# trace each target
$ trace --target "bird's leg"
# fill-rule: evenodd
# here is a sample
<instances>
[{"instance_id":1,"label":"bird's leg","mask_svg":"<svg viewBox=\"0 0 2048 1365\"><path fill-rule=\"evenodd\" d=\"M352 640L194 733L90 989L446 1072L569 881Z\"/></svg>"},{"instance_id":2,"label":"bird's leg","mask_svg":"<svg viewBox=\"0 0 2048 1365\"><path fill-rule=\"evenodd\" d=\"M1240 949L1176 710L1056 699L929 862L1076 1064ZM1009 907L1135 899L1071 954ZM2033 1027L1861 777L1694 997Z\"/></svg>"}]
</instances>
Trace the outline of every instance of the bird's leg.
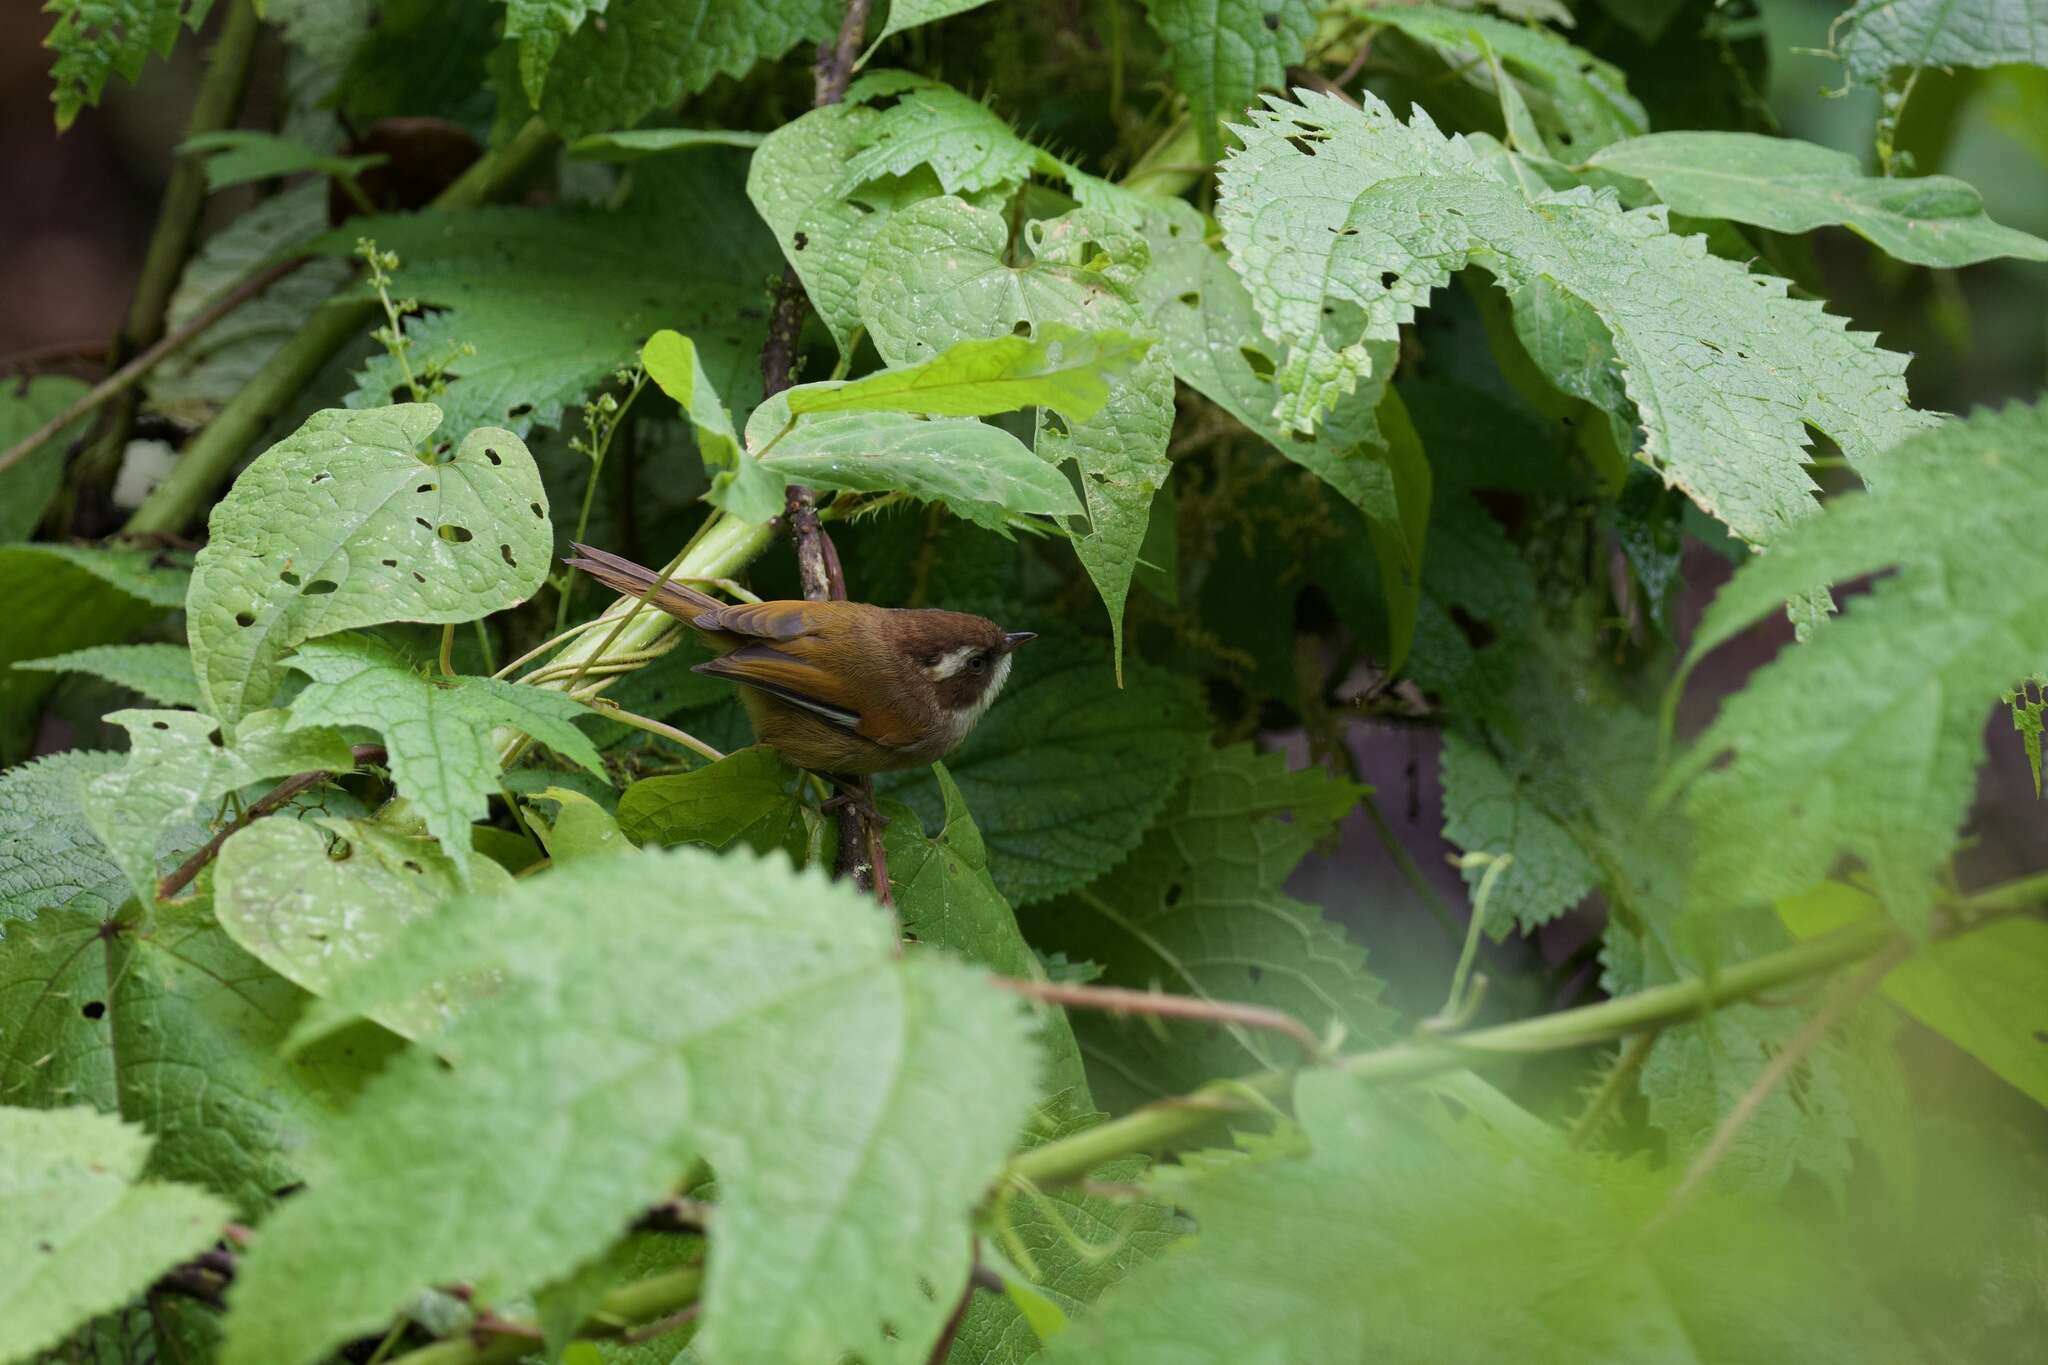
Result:
<instances>
[{"instance_id":1,"label":"bird's leg","mask_svg":"<svg viewBox=\"0 0 2048 1365\"><path fill-rule=\"evenodd\" d=\"M820 775L836 789L836 794L820 804L820 812L827 814L849 811L861 816L870 827L877 831L886 828L889 822L878 810L873 797L873 790L869 779L855 775L823 773Z\"/></svg>"}]
</instances>

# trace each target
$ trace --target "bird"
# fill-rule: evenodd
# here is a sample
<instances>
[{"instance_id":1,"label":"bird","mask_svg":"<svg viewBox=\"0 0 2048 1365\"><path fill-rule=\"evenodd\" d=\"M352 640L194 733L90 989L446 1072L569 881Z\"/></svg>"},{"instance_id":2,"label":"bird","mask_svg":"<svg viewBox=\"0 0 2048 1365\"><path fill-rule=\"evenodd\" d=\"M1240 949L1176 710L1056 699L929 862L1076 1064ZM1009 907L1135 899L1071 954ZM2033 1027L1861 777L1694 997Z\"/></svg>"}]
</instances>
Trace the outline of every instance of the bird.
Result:
<instances>
[{"instance_id":1,"label":"bird","mask_svg":"<svg viewBox=\"0 0 2048 1365\"><path fill-rule=\"evenodd\" d=\"M729 604L608 551L573 542L576 554L563 561L627 596L643 599L689 626L718 653L692 670L736 682L758 739L798 766L829 777L861 778L878 772L926 766L958 747L993 703L1009 677L1016 649L1037 637L1034 631L1008 631L982 616L935 609L888 608L859 602L784 600Z\"/></svg>"}]
</instances>

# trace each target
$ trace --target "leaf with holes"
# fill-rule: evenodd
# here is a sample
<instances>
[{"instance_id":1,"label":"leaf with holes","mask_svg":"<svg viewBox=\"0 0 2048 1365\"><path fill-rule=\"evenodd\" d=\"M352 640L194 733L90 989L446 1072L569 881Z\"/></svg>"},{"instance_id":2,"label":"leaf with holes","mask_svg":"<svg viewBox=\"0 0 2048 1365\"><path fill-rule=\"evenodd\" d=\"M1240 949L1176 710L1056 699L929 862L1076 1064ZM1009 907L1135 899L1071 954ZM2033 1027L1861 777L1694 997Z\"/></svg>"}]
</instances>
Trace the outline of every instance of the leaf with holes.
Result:
<instances>
[{"instance_id":1,"label":"leaf with holes","mask_svg":"<svg viewBox=\"0 0 2048 1365\"><path fill-rule=\"evenodd\" d=\"M189 649L180 645L153 643L97 646L45 658L21 661L12 666L17 669L54 673L85 673L129 689L162 706L198 708L202 704Z\"/></svg>"},{"instance_id":2,"label":"leaf with holes","mask_svg":"<svg viewBox=\"0 0 2048 1365\"><path fill-rule=\"evenodd\" d=\"M1587 161L1590 167L1645 183L1676 212L1760 225L1780 232L1801 233L1832 224L1845 227L1898 259L1935 267L1958 267L2002 257L2048 262L2048 241L1995 223L1986 214L1981 196L1968 182L1945 176L1906 178L1865 176L1854 156L1810 143L1746 133L1701 131L1654 134L1606 147Z\"/></svg>"},{"instance_id":3,"label":"leaf with holes","mask_svg":"<svg viewBox=\"0 0 2048 1365\"><path fill-rule=\"evenodd\" d=\"M26 1359L57 1343L75 1324L127 1302L173 1264L212 1245L231 1212L219 1199L193 1187L141 1179L152 1141L140 1128L79 1107L46 1112L0 1107L0 1214L0 1360Z\"/></svg>"},{"instance_id":4,"label":"leaf with holes","mask_svg":"<svg viewBox=\"0 0 2048 1365\"><path fill-rule=\"evenodd\" d=\"M1173 804L1132 855L1107 876L1030 914L1026 920L1033 944L1102 963L1106 984L1272 1006L1293 1015L1318 1034L1339 1026L1354 1047L1384 1037L1392 1018L1378 1000L1381 983L1364 970L1365 952L1311 906L1286 895L1280 887L1304 855L1353 807L1363 789L1314 768L1289 774L1282 754L1261 755L1243 745L1197 752ZM1086 1014L1074 1023L1087 1055L1105 1061L1092 1075L1113 1107L1195 1089L1211 1080L1300 1061L1298 1044L1274 1034L1202 1023L1166 1023L1159 1029Z\"/></svg>"},{"instance_id":5,"label":"leaf with holes","mask_svg":"<svg viewBox=\"0 0 2048 1365\"><path fill-rule=\"evenodd\" d=\"M543 584L553 540L538 472L523 442L507 431L485 428L470 433L452 452L429 444L442 416L433 404L409 404L363 411L323 410L245 469L209 519L209 542L197 557L188 602L188 628L202 696L230 734L245 714L268 701L283 678L282 658L310 638L392 621L461 623L522 602Z\"/></svg>"},{"instance_id":6,"label":"leaf with holes","mask_svg":"<svg viewBox=\"0 0 2048 1365\"><path fill-rule=\"evenodd\" d=\"M953 197L925 201L895 214L879 233L860 290L861 311L879 352L895 367L922 363L956 341L1036 333L1046 325L1142 332L1142 322L1124 293L1145 256L1143 243L1104 213L1086 210L1031 225L1035 258L1029 266L1011 267L1004 256L1009 234L1001 215ZM1173 376L1163 361L1150 353L1110 387L1110 398L1092 419L1071 421L1040 411L1036 447L1040 456L1056 464L1075 463L1087 512L1086 526L1076 523L1073 545L1109 612L1119 667L1125 602L1154 495L1171 468L1165 454L1173 407Z\"/></svg>"},{"instance_id":7,"label":"leaf with holes","mask_svg":"<svg viewBox=\"0 0 2048 1365\"><path fill-rule=\"evenodd\" d=\"M220 927L234 942L278 974L314 995L324 994L341 975L378 955L408 926L464 890L454 863L433 841L405 836L366 819L263 819L234 834L222 847L214 873L214 911ZM418 1038L434 1032L447 1020L448 1004L437 992L378 1007L369 1017L404 1038ZM514 885L509 874L485 858L472 866L476 886L483 892L504 894Z\"/></svg>"},{"instance_id":8,"label":"leaf with holes","mask_svg":"<svg viewBox=\"0 0 2048 1365\"><path fill-rule=\"evenodd\" d=\"M382 644L359 636L309 643L292 655L288 664L311 680L291 703L289 725L294 729L332 724L366 726L383 736L389 769L400 794L419 808L465 886L474 889L476 864L471 851L470 824L488 814L488 795L497 789L500 767L493 729L507 726L537 740L601 777L605 775L602 760L573 721L587 713L582 703L562 693L492 678L427 676Z\"/></svg>"},{"instance_id":9,"label":"leaf with holes","mask_svg":"<svg viewBox=\"0 0 2048 1365\"><path fill-rule=\"evenodd\" d=\"M1813 510L1813 484L1804 472L1808 424L1830 435L1856 463L1936 420L1907 407L1902 357L1881 350L1813 303L1787 297L1787 283L1708 254L1703 240L1672 235L1662 209L1624 211L1611 193L1528 191L1497 176L1465 138L1445 138L1419 109L1405 125L1370 94L1363 108L1307 92L1254 114L1244 147L1224 163L1219 214L1233 265L1244 279L1268 336L1284 348L1276 420L1304 433L1373 370L1373 343L1391 340L1453 270L1470 262L1494 274L1516 306L1539 281L1588 307L1609 331L1634 418L1644 426L1643 458L1744 539L1761 544Z\"/></svg>"},{"instance_id":10,"label":"leaf with holes","mask_svg":"<svg viewBox=\"0 0 2048 1365\"><path fill-rule=\"evenodd\" d=\"M1238 120L1260 89L1282 86L1287 66L1301 62L1316 27L1316 8L1305 0L1146 0L1147 19L1168 49L1176 85L1186 97L1205 161L1219 158L1223 151L1220 124Z\"/></svg>"},{"instance_id":11,"label":"leaf with holes","mask_svg":"<svg viewBox=\"0 0 2048 1365\"><path fill-rule=\"evenodd\" d=\"M508 895L471 899L413 927L389 952L342 983L323 1019L402 997L434 980L493 971L502 983L435 1040L392 1066L356 1107L350 1125L313 1154L335 1173L272 1216L237 1276L224 1365L306 1361L376 1326L427 1284L468 1282L484 1302L531 1290L599 1254L647 1203L666 1194L700 1155L719 1173L718 1234L710 1246L696 1352L732 1365L837 1359L854 1351L878 1363L925 1361L971 1271L970 1218L1030 1106L1037 1060L1021 1009L970 972L930 954L902 958L892 917L848 888L750 854L678 850L583 861L524 882ZM529 1120L546 1114L544 1141Z\"/></svg>"}]
</instances>

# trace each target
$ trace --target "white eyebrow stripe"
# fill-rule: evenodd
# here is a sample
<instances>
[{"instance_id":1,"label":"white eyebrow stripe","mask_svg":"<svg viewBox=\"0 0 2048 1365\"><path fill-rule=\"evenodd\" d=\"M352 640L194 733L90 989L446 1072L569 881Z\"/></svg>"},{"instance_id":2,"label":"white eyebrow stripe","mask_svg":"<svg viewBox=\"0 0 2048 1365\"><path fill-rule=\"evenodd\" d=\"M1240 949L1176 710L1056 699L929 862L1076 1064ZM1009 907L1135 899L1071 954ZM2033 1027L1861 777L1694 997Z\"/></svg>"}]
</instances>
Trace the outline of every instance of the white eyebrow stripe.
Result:
<instances>
[{"instance_id":1,"label":"white eyebrow stripe","mask_svg":"<svg viewBox=\"0 0 2048 1365\"><path fill-rule=\"evenodd\" d=\"M937 663L927 666L924 671L934 681L944 681L958 674L979 651L981 647L976 645L966 645L954 649L941 657Z\"/></svg>"}]
</instances>

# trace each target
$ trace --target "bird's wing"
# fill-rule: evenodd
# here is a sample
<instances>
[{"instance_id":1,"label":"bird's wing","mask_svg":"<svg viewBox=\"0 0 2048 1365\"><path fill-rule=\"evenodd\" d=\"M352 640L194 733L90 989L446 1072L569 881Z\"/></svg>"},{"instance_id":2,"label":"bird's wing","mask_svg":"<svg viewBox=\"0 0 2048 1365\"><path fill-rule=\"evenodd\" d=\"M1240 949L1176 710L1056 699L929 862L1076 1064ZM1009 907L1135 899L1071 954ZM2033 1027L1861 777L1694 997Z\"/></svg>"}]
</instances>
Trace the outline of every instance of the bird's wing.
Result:
<instances>
[{"instance_id":1,"label":"bird's wing","mask_svg":"<svg viewBox=\"0 0 2048 1365\"><path fill-rule=\"evenodd\" d=\"M702 629L722 631L730 634L779 643L793 641L810 634L819 622L819 604L801 600L778 600L757 603L719 604L697 616L692 623Z\"/></svg>"},{"instance_id":2,"label":"bird's wing","mask_svg":"<svg viewBox=\"0 0 2048 1365\"><path fill-rule=\"evenodd\" d=\"M833 724L881 744L899 747L914 743L917 734L891 707L863 706L840 675L807 656L812 641L801 636L782 645L752 643L694 666L694 671L735 681L755 688L810 711Z\"/></svg>"}]
</instances>

